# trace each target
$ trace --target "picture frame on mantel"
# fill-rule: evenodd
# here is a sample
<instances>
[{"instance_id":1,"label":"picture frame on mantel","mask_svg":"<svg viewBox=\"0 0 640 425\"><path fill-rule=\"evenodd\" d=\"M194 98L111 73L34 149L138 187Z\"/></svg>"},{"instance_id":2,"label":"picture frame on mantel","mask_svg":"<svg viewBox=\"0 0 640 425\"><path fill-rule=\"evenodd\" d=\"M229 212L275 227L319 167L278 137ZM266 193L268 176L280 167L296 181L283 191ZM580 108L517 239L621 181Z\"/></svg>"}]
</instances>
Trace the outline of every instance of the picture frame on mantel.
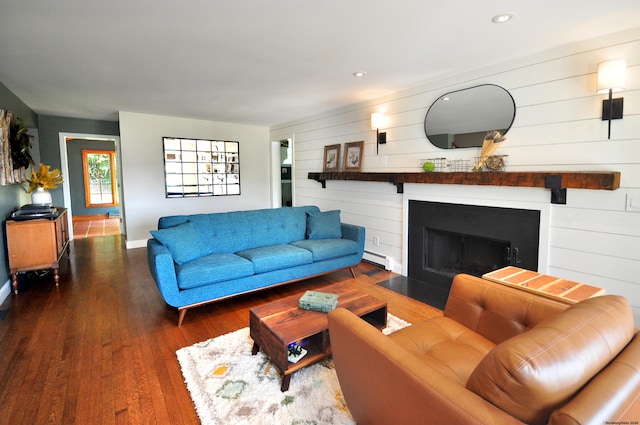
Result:
<instances>
[{"instance_id":1,"label":"picture frame on mantel","mask_svg":"<svg viewBox=\"0 0 640 425\"><path fill-rule=\"evenodd\" d=\"M324 151L323 172L336 172L340 171L340 165L341 161L340 156L341 144L335 144L333 145L328 145L324 147Z\"/></svg>"},{"instance_id":2,"label":"picture frame on mantel","mask_svg":"<svg viewBox=\"0 0 640 425\"><path fill-rule=\"evenodd\" d=\"M359 141L355 142L345 143L344 158L344 171L356 172L360 172L362 168L362 159L363 153L364 141Z\"/></svg>"}]
</instances>

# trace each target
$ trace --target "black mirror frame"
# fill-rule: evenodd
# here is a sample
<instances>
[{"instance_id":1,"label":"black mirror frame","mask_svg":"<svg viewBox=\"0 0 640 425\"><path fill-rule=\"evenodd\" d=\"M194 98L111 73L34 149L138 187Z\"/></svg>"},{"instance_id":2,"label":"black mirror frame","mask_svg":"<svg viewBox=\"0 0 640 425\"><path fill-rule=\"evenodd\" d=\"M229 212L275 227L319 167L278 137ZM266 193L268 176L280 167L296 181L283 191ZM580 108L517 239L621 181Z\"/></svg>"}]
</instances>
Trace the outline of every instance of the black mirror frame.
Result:
<instances>
[{"instance_id":1,"label":"black mirror frame","mask_svg":"<svg viewBox=\"0 0 640 425\"><path fill-rule=\"evenodd\" d=\"M480 84L473 86L448 92L438 96L430 106L425 115L425 118L423 124L423 128L427 139L432 145L441 149L454 149L452 148L444 148L435 144L429 137L427 130L427 120L429 113L436 104L445 96L464 91L470 90L481 87L488 86L493 86L498 88L502 90L507 93L513 105L513 115L506 129L503 133L504 136L511 128L516 117L517 107L514 99L512 94L508 90L503 87L496 84L486 83L488 84ZM482 143L482 139L477 146L465 146L462 148L475 147L481 147Z\"/></svg>"}]
</instances>

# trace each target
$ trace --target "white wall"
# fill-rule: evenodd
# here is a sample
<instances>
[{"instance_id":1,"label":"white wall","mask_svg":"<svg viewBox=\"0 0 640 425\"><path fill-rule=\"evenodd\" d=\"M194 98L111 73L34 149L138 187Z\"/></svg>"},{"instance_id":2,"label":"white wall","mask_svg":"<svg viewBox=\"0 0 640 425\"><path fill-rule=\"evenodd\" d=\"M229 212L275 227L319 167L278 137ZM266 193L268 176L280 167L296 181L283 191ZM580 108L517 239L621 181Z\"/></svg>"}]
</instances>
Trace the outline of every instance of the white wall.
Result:
<instances>
[{"instance_id":1,"label":"white wall","mask_svg":"<svg viewBox=\"0 0 640 425\"><path fill-rule=\"evenodd\" d=\"M547 225L540 271L606 288L608 293L625 295L635 308L636 317L640 317L640 213L626 210L626 197L640 197L640 28L569 46L561 46L534 56L454 76L374 101L362 103L273 127L270 139L275 140L282 135L295 133L295 205L316 204L322 209L341 209L343 221L364 225L367 229L366 250L389 257L394 270L402 272L406 261L405 238L406 203L409 196L424 199L444 199L452 202L497 205L512 203L546 209ZM433 147L424 136L423 123L426 110L436 98L447 92L485 83L499 84L511 92L517 105L516 119L507 139L496 153L509 154L508 171L579 170L613 170L622 172L621 188L615 191L569 190L567 205L549 205L549 191L535 188L508 188L453 185L405 185L405 195L397 194L394 185L383 183L328 181L326 189L307 177L308 172L322 171L323 146L360 140L365 140L363 171L420 171L420 159L445 156L449 159L471 159L479 153L479 148L444 150ZM627 90L615 96L624 96L624 119L613 121L611 140L607 140L607 124L600 119L601 102L606 96L596 94L596 71L598 62L619 58L626 59L628 64ZM374 132L370 130L369 114L383 110L388 117L387 144L380 147L380 155L375 155ZM372 235L378 235L381 243L375 247L372 242Z\"/></svg>"},{"instance_id":2,"label":"white wall","mask_svg":"<svg viewBox=\"0 0 640 425\"><path fill-rule=\"evenodd\" d=\"M123 182L123 199L124 221L128 248L144 246L150 236L149 231L157 228L157 221L160 216L169 215L265 208L270 206L270 190L269 131L268 127L243 125L127 112L120 112L119 118L121 143L121 155ZM162 137L175 137L238 141L240 146L241 195L191 198L175 198L169 199L165 197L163 152Z\"/></svg>"}]
</instances>

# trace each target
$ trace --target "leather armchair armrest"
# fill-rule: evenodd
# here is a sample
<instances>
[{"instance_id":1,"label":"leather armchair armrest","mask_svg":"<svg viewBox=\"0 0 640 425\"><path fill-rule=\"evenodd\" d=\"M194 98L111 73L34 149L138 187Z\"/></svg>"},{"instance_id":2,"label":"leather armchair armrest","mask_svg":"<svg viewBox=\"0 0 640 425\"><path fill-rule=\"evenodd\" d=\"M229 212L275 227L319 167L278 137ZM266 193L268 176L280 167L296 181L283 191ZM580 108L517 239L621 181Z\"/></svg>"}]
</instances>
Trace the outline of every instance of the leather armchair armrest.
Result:
<instances>
[{"instance_id":1,"label":"leather armchair armrest","mask_svg":"<svg viewBox=\"0 0 640 425\"><path fill-rule=\"evenodd\" d=\"M443 423L468 424L521 424L521 422L503 412L462 386L447 379L435 369L364 321L345 309L339 308L328 314L332 351L338 377L348 407L358 425L402 423L412 424Z\"/></svg>"}]
</instances>

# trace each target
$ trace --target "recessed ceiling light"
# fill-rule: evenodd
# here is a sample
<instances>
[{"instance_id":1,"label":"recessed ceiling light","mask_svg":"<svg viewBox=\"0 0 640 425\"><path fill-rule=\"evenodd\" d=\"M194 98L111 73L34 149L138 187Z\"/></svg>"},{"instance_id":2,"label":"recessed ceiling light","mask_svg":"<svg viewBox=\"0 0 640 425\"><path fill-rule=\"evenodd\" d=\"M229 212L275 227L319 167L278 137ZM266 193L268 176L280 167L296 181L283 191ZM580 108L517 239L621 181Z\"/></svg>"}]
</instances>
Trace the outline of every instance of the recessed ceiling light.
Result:
<instances>
[{"instance_id":1,"label":"recessed ceiling light","mask_svg":"<svg viewBox=\"0 0 640 425\"><path fill-rule=\"evenodd\" d=\"M352 75L355 77L364 77L366 74L366 72L360 71L358 72L354 72Z\"/></svg>"},{"instance_id":2,"label":"recessed ceiling light","mask_svg":"<svg viewBox=\"0 0 640 425\"><path fill-rule=\"evenodd\" d=\"M497 15L492 18L492 22L497 24L502 23L508 22L509 21L514 17L514 13L503 13Z\"/></svg>"}]
</instances>

